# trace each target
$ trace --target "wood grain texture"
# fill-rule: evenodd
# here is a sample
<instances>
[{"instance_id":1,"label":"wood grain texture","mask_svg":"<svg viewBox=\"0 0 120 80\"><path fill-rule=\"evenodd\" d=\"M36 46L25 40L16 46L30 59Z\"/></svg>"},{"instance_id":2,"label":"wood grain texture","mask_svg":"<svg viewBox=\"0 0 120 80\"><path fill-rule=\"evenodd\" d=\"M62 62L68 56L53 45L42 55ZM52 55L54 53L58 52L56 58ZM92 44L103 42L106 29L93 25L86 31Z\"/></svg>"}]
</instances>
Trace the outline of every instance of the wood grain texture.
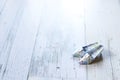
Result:
<instances>
[{"instance_id":1,"label":"wood grain texture","mask_svg":"<svg viewBox=\"0 0 120 80\"><path fill-rule=\"evenodd\" d=\"M119 10L120 8L118 3L117 0L109 0L104 1L99 0L93 1L95 0L89 1L87 0L86 7L86 23L87 29L86 27L87 37L87 43L91 43L97 41L102 44L103 44L104 48L103 55L103 60L102 60L99 62L88 66L88 80L116 80L120 79L117 74L119 74L119 59L116 59L119 57L119 52L118 52L114 50L114 52L110 50L116 49L116 47L112 45L114 45L119 45L119 39L118 41L117 37L120 33L119 32L119 26L120 12ZM115 42L113 44L113 41L117 41ZM114 71L116 70L116 67L118 71ZM118 56L118 57L115 57L115 55Z\"/></svg>"},{"instance_id":2,"label":"wood grain texture","mask_svg":"<svg viewBox=\"0 0 120 80\"><path fill-rule=\"evenodd\" d=\"M119 73L120 75L120 51L119 47L120 39L119 40L120 30L120 4L119 0L33 0L0 0L0 80L119 80L120 78ZM75 51L80 50L82 46L92 43L97 41L104 46L103 57L104 59L89 65L80 65L77 60L72 57L72 55Z\"/></svg>"},{"instance_id":3,"label":"wood grain texture","mask_svg":"<svg viewBox=\"0 0 120 80\"><path fill-rule=\"evenodd\" d=\"M72 55L75 49L78 48L79 50L80 45L83 45L84 43L84 39L83 34L84 36L84 30L83 19L82 19L78 17L77 19L78 14L78 13L77 12L73 14L77 14L77 15L70 14L70 15L67 13L69 12L64 12L62 8L62 1L57 1L53 0L51 4L50 3L51 1L46 0L44 4L48 4L43 7L43 13L41 19L40 26L37 38L36 43L33 54L34 54L31 63L30 69L29 76L28 80L35 80L33 79L40 80L75 80L73 79L78 80L82 78L84 80L86 80L85 74L86 76L86 70L85 66L78 66L80 65L76 62L78 61L73 60ZM81 19L81 23L77 22L73 22L76 21ZM73 18L74 20L75 21L71 20L68 19ZM82 17L85 15L79 15ZM77 31L76 28L79 28ZM73 15L72 17L69 16ZM65 16L68 15L67 17ZM73 38L74 36L74 40ZM45 24L46 23L48 24ZM80 26L82 27L79 27ZM80 35L77 35L78 34Z\"/></svg>"}]
</instances>

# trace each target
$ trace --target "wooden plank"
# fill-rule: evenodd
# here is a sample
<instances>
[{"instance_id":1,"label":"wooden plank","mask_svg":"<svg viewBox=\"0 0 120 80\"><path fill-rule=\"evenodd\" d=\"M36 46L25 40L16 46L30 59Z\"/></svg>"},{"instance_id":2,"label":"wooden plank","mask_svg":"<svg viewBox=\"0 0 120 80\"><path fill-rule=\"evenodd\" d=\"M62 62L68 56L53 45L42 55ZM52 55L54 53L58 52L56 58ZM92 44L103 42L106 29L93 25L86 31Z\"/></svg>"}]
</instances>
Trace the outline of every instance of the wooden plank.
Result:
<instances>
[{"instance_id":1,"label":"wooden plank","mask_svg":"<svg viewBox=\"0 0 120 80\"><path fill-rule=\"evenodd\" d=\"M119 46L120 41L119 39L120 13L119 9L120 9L119 5L118 0L99 0L93 1L85 0L85 9L83 4L83 0L80 1L76 0L57 0L59 1L53 0L52 1L46 0L29 0L25 1L13 0L6 0L7 2L4 7L5 0L3 1L1 0L0 11L2 11L2 14L0 14L0 80L57 80L105 80L103 79L110 80L119 80L120 68L120 58L119 51L120 53ZM78 64L77 60L73 59L72 55L76 49L80 49L84 44L88 44L97 41L104 45L103 58L101 61L87 66ZM24 12L22 11L24 7Z\"/></svg>"},{"instance_id":2,"label":"wooden plank","mask_svg":"<svg viewBox=\"0 0 120 80\"><path fill-rule=\"evenodd\" d=\"M13 39L15 40L11 42L14 44L10 44L7 46L9 49L9 45L11 47L10 50L5 49L7 50L5 52L9 53L9 58L8 55L4 56L3 57L3 58L7 58L7 63L4 73L4 77L3 75L0 80L26 80L27 78L28 71L29 69L30 61L32 54L32 52L34 44L37 31L39 23L40 15L40 9L39 11L40 7L38 10L39 5L37 5L29 0L28 0L25 5L23 4L22 3L21 8L24 7L24 12L21 16L20 14L19 17L22 17L21 21L19 21L20 23L19 25L16 21L15 23L16 25L14 26L19 28L18 29L17 33L12 33L12 35L10 36L16 35L16 38L11 37L11 39ZM17 18L18 20L20 19L18 18ZM4 59L3 61L5 61Z\"/></svg>"},{"instance_id":3,"label":"wooden plank","mask_svg":"<svg viewBox=\"0 0 120 80\"><path fill-rule=\"evenodd\" d=\"M14 21L16 21L16 17L19 11L20 7L20 6L22 3L22 1L16 0L6 0L8 1L4 4L6 4L3 9L1 5L1 8L4 10L1 11L0 18L0 53L1 55L1 51L3 50L5 44L10 32L11 32L11 29L14 28ZM4 0L3 1L4 3Z\"/></svg>"},{"instance_id":4,"label":"wooden plank","mask_svg":"<svg viewBox=\"0 0 120 80\"><path fill-rule=\"evenodd\" d=\"M2 78L3 77L6 70L6 69L8 62L8 61L10 54L11 49L16 36L16 34L20 20L22 11L24 10L22 9L20 9L17 14L16 17L16 19L15 24L11 25L14 27L12 27L6 40L5 41L5 42L0 54L0 67L1 65L0 72L0 78Z\"/></svg>"},{"instance_id":5,"label":"wooden plank","mask_svg":"<svg viewBox=\"0 0 120 80\"><path fill-rule=\"evenodd\" d=\"M87 35L86 33L87 39L87 43L90 43L98 41L100 43L104 46L103 56L103 60L102 60L99 62L89 65L88 66L88 80L118 80L119 68L119 64L118 66L119 61L119 57L118 51L117 53L114 49L116 49L116 46L113 47L113 45L114 45L120 41L116 38L119 36L116 35L118 31L119 27L118 26L120 25L119 22L120 16L119 5L117 1L118 0L105 0L107 1L102 0L98 0L94 1L95 0L89 1L87 0L86 7L86 29ZM114 39L114 42L116 41L116 43L114 43L111 44L111 39ZM115 51L113 52L111 53L111 49L112 49ZM117 57L113 55L117 55L118 57ZM117 69L117 72L114 70ZM117 37L115 38L113 37Z\"/></svg>"},{"instance_id":6,"label":"wooden plank","mask_svg":"<svg viewBox=\"0 0 120 80\"><path fill-rule=\"evenodd\" d=\"M118 1L119 0L114 0L116 1L111 1L107 7L109 7L110 13L112 14L108 14L110 15L106 14L107 15L109 15L105 17L105 20L110 19L107 21L109 22L104 24L110 27L106 27L104 31L105 32L108 39L107 41L108 43L108 49L110 58L111 70L112 76L112 80L119 80L120 78L119 73L120 75L120 53L119 55L120 51L119 49L120 45L119 43L120 41L118 36L120 35L119 29L120 31L120 26L119 28L120 24L119 22L120 18L120 13L119 8L120 10L120 5ZM108 30L110 31L107 31Z\"/></svg>"},{"instance_id":7,"label":"wooden plank","mask_svg":"<svg viewBox=\"0 0 120 80\"><path fill-rule=\"evenodd\" d=\"M83 14L84 13L83 8L82 6L76 5L79 2L77 0L70 0L70 2L66 0L62 1L58 0L60 1L52 0L53 1L46 0L44 4L45 5L43 11L39 32L37 37L36 42L35 48L33 53L33 57L31 63L28 80L45 80L49 79L50 80L78 80L83 79L81 80L86 80L86 67L84 66L80 66L78 62L72 58L72 55L76 49L79 49L83 44L84 46L84 33ZM71 4L76 6L71 10ZM82 11L80 12L79 13L79 8ZM68 2L69 6L66 6ZM74 12L72 12L73 9L75 9ZM75 1L75 3L73 2Z\"/></svg>"},{"instance_id":8,"label":"wooden plank","mask_svg":"<svg viewBox=\"0 0 120 80\"><path fill-rule=\"evenodd\" d=\"M11 10L10 12L10 10L7 9L6 8L3 12L6 14L0 16L1 17L0 21L1 19L0 34L1 32L0 37L1 38L0 41L1 46L0 51L0 79L2 79L2 77L3 77L6 70L7 65L8 63L8 59L10 55L10 53L13 43L15 39L16 34L20 20L21 20L21 16L23 9L23 7L20 8L18 4L18 7L12 9L11 8L11 6L9 9L11 9ZM8 3L6 7L7 7L8 9L8 4L9 6L14 3L10 3L8 0ZM17 5L15 3L12 7L15 6ZM6 15L9 13L10 15ZM13 12L11 12L12 11L13 10ZM10 17L10 18L7 18L9 17ZM11 22L10 19L11 18ZM11 14L12 13L12 16ZM14 14L16 15L13 15Z\"/></svg>"}]
</instances>

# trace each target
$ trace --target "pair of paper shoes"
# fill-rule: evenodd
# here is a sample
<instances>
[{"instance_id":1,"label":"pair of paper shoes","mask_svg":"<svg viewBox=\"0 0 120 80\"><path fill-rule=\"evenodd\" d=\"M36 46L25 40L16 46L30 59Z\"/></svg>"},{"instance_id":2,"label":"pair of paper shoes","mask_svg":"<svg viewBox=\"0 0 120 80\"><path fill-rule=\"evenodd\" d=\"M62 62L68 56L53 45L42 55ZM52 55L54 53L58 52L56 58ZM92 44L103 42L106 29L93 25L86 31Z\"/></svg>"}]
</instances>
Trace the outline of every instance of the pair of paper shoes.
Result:
<instances>
[{"instance_id":1,"label":"pair of paper shoes","mask_svg":"<svg viewBox=\"0 0 120 80\"><path fill-rule=\"evenodd\" d=\"M98 42L95 43L82 47L82 50L80 51L75 52L73 55L73 57L76 57L80 59L79 62L81 64L88 64L92 63L95 59L101 57L102 54L101 54L103 50L103 46L98 44Z\"/></svg>"}]
</instances>

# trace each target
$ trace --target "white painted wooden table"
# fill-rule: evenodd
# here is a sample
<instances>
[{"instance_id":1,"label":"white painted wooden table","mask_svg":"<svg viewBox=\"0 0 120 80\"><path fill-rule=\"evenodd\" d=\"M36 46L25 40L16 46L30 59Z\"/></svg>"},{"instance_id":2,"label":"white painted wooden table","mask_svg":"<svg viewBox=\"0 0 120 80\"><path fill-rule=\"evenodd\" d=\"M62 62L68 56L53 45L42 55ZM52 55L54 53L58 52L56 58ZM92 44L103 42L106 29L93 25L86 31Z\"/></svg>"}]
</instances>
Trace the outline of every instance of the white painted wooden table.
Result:
<instances>
[{"instance_id":1,"label":"white painted wooden table","mask_svg":"<svg viewBox=\"0 0 120 80\"><path fill-rule=\"evenodd\" d=\"M120 75L119 77L120 71L120 37L119 39L120 31L120 0L0 0L0 80L120 80ZM90 65L79 65L78 61L72 58L72 54L77 50L81 49L81 47L87 44L92 43L96 41L104 45L104 49L103 54L103 58L100 62L94 63Z\"/></svg>"}]
</instances>

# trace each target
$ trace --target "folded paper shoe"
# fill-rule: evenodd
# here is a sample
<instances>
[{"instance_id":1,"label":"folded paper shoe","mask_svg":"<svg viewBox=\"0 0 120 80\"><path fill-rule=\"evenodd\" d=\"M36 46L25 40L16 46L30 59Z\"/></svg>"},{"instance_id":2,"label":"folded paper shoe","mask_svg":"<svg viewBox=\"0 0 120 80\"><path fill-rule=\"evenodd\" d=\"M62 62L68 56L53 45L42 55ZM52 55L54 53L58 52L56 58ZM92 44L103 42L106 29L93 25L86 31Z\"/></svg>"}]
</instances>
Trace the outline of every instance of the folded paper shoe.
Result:
<instances>
[{"instance_id":1,"label":"folded paper shoe","mask_svg":"<svg viewBox=\"0 0 120 80\"><path fill-rule=\"evenodd\" d=\"M80 59L79 62L81 64L88 64L92 63L95 59L100 57L101 53L103 50L103 46L98 44L98 42L95 43L82 47L82 50L81 51L77 51L74 55L73 53L73 57L76 57Z\"/></svg>"}]
</instances>

